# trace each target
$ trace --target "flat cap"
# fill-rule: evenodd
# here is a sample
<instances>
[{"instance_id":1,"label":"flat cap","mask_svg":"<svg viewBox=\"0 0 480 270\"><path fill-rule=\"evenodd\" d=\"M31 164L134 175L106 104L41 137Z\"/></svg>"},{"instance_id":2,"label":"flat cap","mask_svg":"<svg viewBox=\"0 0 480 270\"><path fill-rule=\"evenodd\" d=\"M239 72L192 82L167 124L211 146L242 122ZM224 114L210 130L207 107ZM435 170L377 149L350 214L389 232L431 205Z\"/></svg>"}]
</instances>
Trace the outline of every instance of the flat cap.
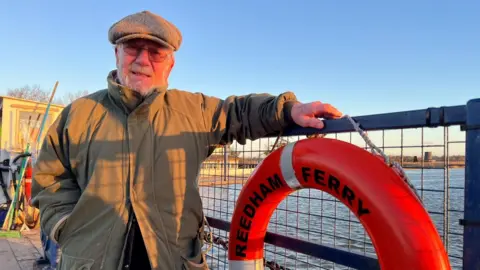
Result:
<instances>
[{"instance_id":1,"label":"flat cap","mask_svg":"<svg viewBox=\"0 0 480 270\"><path fill-rule=\"evenodd\" d=\"M138 38L148 39L159 43L171 48L176 51L179 49L182 41L182 36L178 28L170 22L165 19L164 18L149 11L144 11L126 16L111 26L108 33L109 41L113 44L117 44L131 39Z\"/></svg>"}]
</instances>

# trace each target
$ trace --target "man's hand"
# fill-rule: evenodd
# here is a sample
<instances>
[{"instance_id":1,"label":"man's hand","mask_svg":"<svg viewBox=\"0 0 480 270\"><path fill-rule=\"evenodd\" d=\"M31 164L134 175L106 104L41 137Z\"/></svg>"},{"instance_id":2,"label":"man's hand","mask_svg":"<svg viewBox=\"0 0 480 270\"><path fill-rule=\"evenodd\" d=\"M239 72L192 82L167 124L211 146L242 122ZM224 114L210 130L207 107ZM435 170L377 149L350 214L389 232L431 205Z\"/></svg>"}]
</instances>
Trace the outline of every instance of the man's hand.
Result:
<instances>
[{"instance_id":1,"label":"man's hand","mask_svg":"<svg viewBox=\"0 0 480 270\"><path fill-rule=\"evenodd\" d=\"M297 103L293 105L291 112L291 116L295 123L300 126L305 127L311 127L319 129L323 129L324 125L323 121L317 118L334 119L342 117L342 113L330 104L322 103L318 101L317 102L305 103Z\"/></svg>"}]
</instances>

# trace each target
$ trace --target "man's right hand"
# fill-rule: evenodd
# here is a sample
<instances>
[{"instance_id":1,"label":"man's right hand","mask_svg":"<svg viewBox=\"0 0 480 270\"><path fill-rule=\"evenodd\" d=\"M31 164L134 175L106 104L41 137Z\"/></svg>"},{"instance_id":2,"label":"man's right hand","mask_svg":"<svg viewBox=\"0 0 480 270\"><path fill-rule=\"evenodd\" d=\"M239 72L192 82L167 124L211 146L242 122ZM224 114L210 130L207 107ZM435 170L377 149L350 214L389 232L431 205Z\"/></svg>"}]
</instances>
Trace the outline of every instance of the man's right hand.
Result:
<instances>
[{"instance_id":1,"label":"man's right hand","mask_svg":"<svg viewBox=\"0 0 480 270\"><path fill-rule=\"evenodd\" d=\"M330 104L320 102L316 101L317 102L305 103L297 103L293 105L291 112L291 116L296 124L302 127L311 127L319 129L323 129L324 125L323 121L317 118L333 119L337 119L342 117L342 113Z\"/></svg>"}]
</instances>

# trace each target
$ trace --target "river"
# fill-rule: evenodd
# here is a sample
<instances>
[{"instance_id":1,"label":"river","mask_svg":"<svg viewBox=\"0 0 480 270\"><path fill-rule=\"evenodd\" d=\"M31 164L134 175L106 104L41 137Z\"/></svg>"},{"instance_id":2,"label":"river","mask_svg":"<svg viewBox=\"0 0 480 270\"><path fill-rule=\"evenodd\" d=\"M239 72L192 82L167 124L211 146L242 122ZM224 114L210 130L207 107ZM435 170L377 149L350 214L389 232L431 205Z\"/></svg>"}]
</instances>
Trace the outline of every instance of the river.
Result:
<instances>
[{"instance_id":1,"label":"river","mask_svg":"<svg viewBox=\"0 0 480 270\"><path fill-rule=\"evenodd\" d=\"M356 217L342 204L326 193L316 190L304 189L292 194L278 206L271 219L268 230L280 234L321 244L331 245L375 257L375 252L368 236ZM407 170L406 173L423 198L424 204L439 232L443 239L445 228L448 233L447 246L452 269L461 269L463 240L462 239L463 229L458 223L463 216L464 168L460 169L450 169L447 177L446 170L440 169ZM234 207L235 201L241 189L241 185L231 185L227 186L201 187L205 215L230 221ZM265 244L265 257L291 269L350 269L343 266L280 248ZM228 269L226 254L223 250L215 246L209 253L209 266L213 269ZM226 238L226 233L215 229L214 234ZM448 184L447 195L443 192ZM444 215L446 211L448 215Z\"/></svg>"}]
</instances>

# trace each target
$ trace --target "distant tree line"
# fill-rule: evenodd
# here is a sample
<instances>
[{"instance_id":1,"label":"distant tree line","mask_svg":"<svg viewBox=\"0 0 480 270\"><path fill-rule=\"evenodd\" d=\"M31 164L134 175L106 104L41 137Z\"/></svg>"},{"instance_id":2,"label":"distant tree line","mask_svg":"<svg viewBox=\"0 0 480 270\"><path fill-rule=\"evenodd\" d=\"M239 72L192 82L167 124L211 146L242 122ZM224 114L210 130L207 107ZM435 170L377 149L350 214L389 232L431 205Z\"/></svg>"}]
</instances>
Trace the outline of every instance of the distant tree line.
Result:
<instances>
[{"instance_id":1,"label":"distant tree line","mask_svg":"<svg viewBox=\"0 0 480 270\"><path fill-rule=\"evenodd\" d=\"M421 162L424 157L425 156L407 156L403 155L403 161L406 162ZM456 161L458 162L465 161L465 156L463 155L450 155L452 156L448 156L448 160L451 161ZM446 158L443 155L439 156L432 156L431 159L433 161L444 161L445 159ZM393 161L399 162L402 160L402 156L398 155L392 156L394 155L388 157Z\"/></svg>"},{"instance_id":2,"label":"distant tree line","mask_svg":"<svg viewBox=\"0 0 480 270\"><path fill-rule=\"evenodd\" d=\"M7 96L29 100L40 102L48 102L50 95L50 91L42 89L39 85L34 85L32 86L27 85L18 88L8 89L7 92ZM54 104L63 105L67 105L75 100L88 94L88 91L84 90L81 90L74 93L69 93L62 97L55 97L53 101Z\"/></svg>"}]
</instances>

